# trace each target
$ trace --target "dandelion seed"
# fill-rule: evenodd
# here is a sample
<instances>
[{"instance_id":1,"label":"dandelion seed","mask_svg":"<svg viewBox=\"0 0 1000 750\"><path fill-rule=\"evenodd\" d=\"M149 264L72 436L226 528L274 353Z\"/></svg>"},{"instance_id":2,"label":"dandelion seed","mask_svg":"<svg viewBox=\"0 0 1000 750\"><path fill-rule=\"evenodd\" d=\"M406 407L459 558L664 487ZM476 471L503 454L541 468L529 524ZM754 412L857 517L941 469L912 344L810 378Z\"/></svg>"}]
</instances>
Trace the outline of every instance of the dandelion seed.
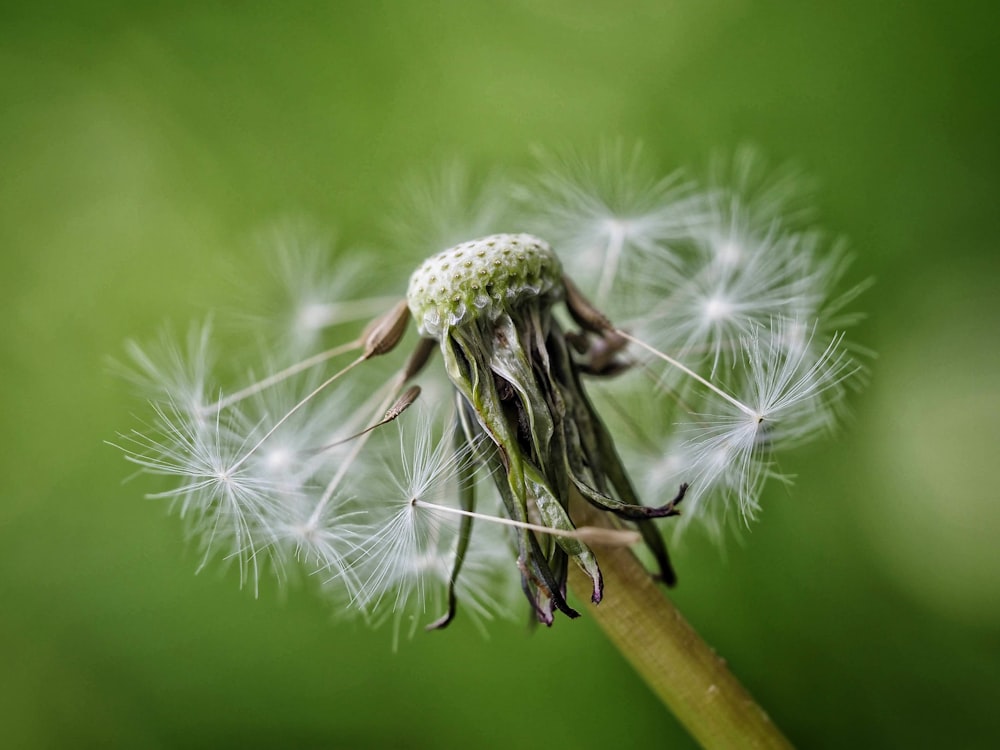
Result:
<instances>
[{"instance_id":1,"label":"dandelion seed","mask_svg":"<svg viewBox=\"0 0 1000 750\"><path fill-rule=\"evenodd\" d=\"M502 231L511 219L510 185L496 172L479 177L466 165L453 159L429 175L412 176L405 182L388 223L393 243L408 253L419 253L419 257L429 256L445 248L457 245L469 239Z\"/></svg>"},{"instance_id":2,"label":"dandelion seed","mask_svg":"<svg viewBox=\"0 0 1000 750\"><path fill-rule=\"evenodd\" d=\"M278 357L290 360L303 359L314 353L329 330L372 318L390 306L394 300L381 296L364 296L371 285L371 274L366 274L361 251L335 251L334 243L328 234L307 222L299 220L285 222L260 235L257 243L265 257L268 283L251 289L249 296L258 312L236 314L237 322L243 330L255 331L255 340L263 340L265 350L277 353Z\"/></svg>"},{"instance_id":3,"label":"dandelion seed","mask_svg":"<svg viewBox=\"0 0 1000 750\"><path fill-rule=\"evenodd\" d=\"M679 173L664 177L657 176L640 146L628 150L620 143L604 145L595 163L573 154L556 155L542 153L537 156L541 166L535 181L518 192L529 213L529 227L560 249L573 277L595 288L594 298L599 307L608 309L620 274L629 270L638 273L650 254L668 262L671 258L670 243L687 235L691 226L697 224L703 210L702 198Z\"/></svg>"},{"instance_id":4,"label":"dandelion seed","mask_svg":"<svg viewBox=\"0 0 1000 750\"><path fill-rule=\"evenodd\" d=\"M280 502L280 488L273 482L239 466L238 457L254 428L239 414L210 423L198 421L183 411L166 406L154 406L155 419L149 434L137 431L122 437L122 448L127 459L151 474L170 477L180 481L178 487L146 496L155 499L169 499L177 505L179 515L187 521L192 535L200 536L203 553L202 566L206 564L214 551L221 549L224 558L238 561L242 581L250 580L256 586L259 568L256 556L260 545L258 530L268 526L267 520L276 504Z\"/></svg>"},{"instance_id":5,"label":"dandelion seed","mask_svg":"<svg viewBox=\"0 0 1000 750\"><path fill-rule=\"evenodd\" d=\"M158 341L150 346L143 346L133 340L126 343L127 362L112 362L112 368L127 380L133 383L142 394L151 397L154 401L168 403L181 412L193 415L200 414L211 397L211 392L214 386L211 375L215 362L210 346L212 328L210 322L191 327L183 345L178 344L168 329L163 331Z\"/></svg>"},{"instance_id":6,"label":"dandelion seed","mask_svg":"<svg viewBox=\"0 0 1000 750\"><path fill-rule=\"evenodd\" d=\"M393 473L363 478L365 505L371 515L378 518L359 565L361 585L354 602L366 610L377 612L385 599L397 628L404 622L411 628L430 623L429 611L446 609L452 583L452 571L467 551L462 542L463 524L455 515L443 511L463 492L471 489L476 480L475 443L456 446L454 436L448 429L435 429L429 415L424 413L417 429L399 428L398 449L382 446L380 466L394 469ZM477 598L480 613L488 612L489 595L484 593Z\"/></svg>"}]
</instances>

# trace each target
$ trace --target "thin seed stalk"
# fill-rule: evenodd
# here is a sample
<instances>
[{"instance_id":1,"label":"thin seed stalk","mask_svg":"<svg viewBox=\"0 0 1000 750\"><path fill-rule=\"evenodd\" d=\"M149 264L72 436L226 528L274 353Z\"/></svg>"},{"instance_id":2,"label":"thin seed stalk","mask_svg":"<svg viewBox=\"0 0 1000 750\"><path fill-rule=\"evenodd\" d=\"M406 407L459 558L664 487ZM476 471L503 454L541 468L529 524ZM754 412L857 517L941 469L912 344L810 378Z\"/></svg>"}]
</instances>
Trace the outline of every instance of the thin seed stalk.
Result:
<instances>
[{"instance_id":1,"label":"thin seed stalk","mask_svg":"<svg viewBox=\"0 0 1000 750\"><path fill-rule=\"evenodd\" d=\"M728 669L726 664L687 622L629 548L600 547L595 549L605 582L605 595L601 604L588 606L586 612L597 622L614 645L701 746L709 750L760 748L792 748L791 744ZM607 517L577 495L572 506L573 520L580 525L607 526ZM570 567L569 586L579 601L590 602L591 579L574 566Z\"/></svg>"}]
</instances>

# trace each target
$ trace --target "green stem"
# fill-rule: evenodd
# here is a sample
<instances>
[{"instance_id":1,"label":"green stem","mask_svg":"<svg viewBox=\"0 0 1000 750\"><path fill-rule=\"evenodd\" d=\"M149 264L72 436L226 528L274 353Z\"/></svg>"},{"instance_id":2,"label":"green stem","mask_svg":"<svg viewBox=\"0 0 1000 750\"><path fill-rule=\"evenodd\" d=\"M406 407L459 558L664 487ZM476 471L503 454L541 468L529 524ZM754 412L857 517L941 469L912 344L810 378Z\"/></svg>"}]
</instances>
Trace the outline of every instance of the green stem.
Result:
<instances>
[{"instance_id":1,"label":"green stem","mask_svg":"<svg viewBox=\"0 0 1000 750\"><path fill-rule=\"evenodd\" d=\"M587 612L601 627L608 637L687 730L705 749L791 748L790 743L727 668L724 660L711 649L685 620L642 564L628 548L597 548L598 561L604 576L605 594L602 603L588 607ZM600 526L606 523L605 516L578 498L572 509L576 525ZM581 601L590 602L591 580L572 565L569 582L574 593Z\"/></svg>"}]
</instances>

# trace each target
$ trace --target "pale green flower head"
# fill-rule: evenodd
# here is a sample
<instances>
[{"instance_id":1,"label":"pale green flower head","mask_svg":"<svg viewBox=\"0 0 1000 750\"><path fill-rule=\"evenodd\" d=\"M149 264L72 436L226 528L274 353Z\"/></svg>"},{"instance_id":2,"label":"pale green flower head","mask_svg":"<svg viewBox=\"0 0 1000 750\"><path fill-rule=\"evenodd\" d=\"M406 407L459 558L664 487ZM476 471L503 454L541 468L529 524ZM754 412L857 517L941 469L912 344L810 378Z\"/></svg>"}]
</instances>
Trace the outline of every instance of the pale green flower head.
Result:
<instances>
[{"instance_id":1,"label":"pale green flower head","mask_svg":"<svg viewBox=\"0 0 1000 750\"><path fill-rule=\"evenodd\" d=\"M408 303L421 335L437 338L450 327L465 324L478 319L495 320L502 311L516 307L527 297L545 298L561 292L562 266L558 258L545 241L528 234L496 234L457 245L427 259L411 276L407 296Z\"/></svg>"}]
</instances>

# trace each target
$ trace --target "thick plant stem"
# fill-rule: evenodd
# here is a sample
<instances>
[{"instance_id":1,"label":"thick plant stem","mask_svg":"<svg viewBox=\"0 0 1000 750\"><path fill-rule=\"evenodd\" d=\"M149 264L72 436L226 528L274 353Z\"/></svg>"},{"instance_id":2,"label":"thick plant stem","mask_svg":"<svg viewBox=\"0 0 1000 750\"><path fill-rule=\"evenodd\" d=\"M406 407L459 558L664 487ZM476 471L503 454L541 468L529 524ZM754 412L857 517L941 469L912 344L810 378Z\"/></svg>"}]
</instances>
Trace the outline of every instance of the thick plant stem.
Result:
<instances>
[{"instance_id":1,"label":"thick plant stem","mask_svg":"<svg viewBox=\"0 0 1000 750\"><path fill-rule=\"evenodd\" d=\"M642 564L628 548L597 548L598 560L604 576L605 594L602 603L587 608L586 614L594 618L614 644L696 740L706 749L791 748L790 743L727 668L725 662L701 638L685 620ZM577 497L573 509L573 520L579 525L603 525L605 516ZM581 601L590 601L591 579L575 566L571 566L570 587Z\"/></svg>"}]
</instances>

